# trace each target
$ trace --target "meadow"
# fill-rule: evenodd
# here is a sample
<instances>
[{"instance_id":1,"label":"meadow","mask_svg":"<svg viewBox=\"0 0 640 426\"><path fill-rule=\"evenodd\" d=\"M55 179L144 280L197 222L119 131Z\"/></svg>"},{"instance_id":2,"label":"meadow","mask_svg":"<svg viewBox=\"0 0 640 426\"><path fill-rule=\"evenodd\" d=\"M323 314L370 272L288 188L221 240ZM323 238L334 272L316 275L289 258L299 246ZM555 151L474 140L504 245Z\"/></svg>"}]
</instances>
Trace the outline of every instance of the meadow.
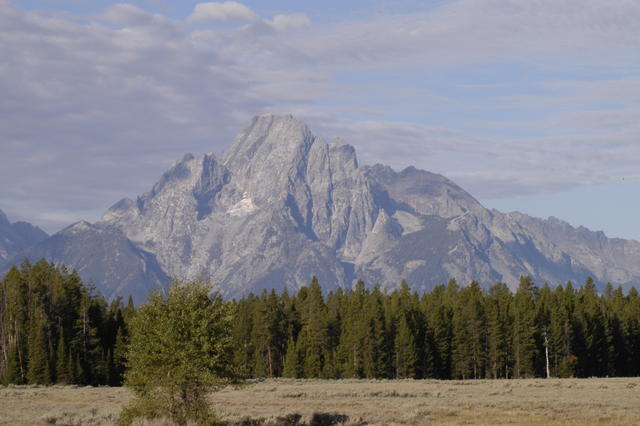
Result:
<instances>
[{"instance_id":1,"label":"meadow","mask_svg":"<svg viewBox=\"0 0 640 426\"><path fill-rule=\"evenodd\" d=\"M482 424L580 425L585 424L640 424L640 378L596 378L590 379L537 379L449 381L427 380L317 380L279 379L253 380L241 386L229 386L209 396L221 420L231 424L246 425L345 424L349 425ZM126 388L110 387L42 386L0 386L0 425L110 425L116 421L121 408L132 396Z\"/></svg>"}]
</instances>

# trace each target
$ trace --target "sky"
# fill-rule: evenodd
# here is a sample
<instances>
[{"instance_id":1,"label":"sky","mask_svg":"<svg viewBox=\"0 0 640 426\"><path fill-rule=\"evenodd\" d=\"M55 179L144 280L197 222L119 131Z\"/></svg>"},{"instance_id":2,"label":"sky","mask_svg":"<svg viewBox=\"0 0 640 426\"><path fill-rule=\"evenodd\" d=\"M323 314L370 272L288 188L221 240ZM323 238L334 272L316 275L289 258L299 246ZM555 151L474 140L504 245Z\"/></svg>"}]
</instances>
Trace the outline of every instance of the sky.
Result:
<instances>
[{"instance_id":1,"label":"sky","mask_svg":"<svg viewBox=\"0 0 640 426\"><path fill-rule=\"evenodd\" d=\"M255 114L292 114L308 123L313 132L327 141L339 136L356 147L360 164L385 163L399 170L411 165L447 176L487 206L503 211L520 211L539 217L553 216L616 237L640 239L640 43L640 0L525 0L339 1L307 2L288 0L224 2L140 0L121 3L104 0L0 0L0 208L13 220L27 220L52 233L80 219L95 221L108 207L123 197L133 198L149 190L165 169L185 153L222 152Z\"/></svg>"}]
</instances>

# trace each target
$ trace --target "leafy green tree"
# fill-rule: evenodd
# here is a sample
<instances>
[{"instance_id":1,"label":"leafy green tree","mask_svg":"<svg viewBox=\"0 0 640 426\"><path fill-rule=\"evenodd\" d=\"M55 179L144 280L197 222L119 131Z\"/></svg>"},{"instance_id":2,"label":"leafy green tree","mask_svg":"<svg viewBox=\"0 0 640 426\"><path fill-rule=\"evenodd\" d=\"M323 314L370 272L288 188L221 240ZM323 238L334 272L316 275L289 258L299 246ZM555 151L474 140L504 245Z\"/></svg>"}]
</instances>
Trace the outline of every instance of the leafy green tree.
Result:
<instances>
[{"instance_id":1,"label":"leafy green tree","mask_svg":"<svg viewBox=\"0 0 640 426\"><path fill-rule=\"evenodd\" d=\"M173 283L166 296L158 292L151 295L146 304L142 306L132 321L131 328L131 339L128 355L128 367L125 384L133 390L135 398L131 405L124 409L119 422L129 425L136 416L151 418L167 417L177 424L186 425L189 421L207 425L214 421L213 413L206 401L206 393L228 382L233 375L232 366L232 343L230 332L232 313L230 306L218 297L209 298L209 286L201 283Z\"/></svg>"}]
</instances>

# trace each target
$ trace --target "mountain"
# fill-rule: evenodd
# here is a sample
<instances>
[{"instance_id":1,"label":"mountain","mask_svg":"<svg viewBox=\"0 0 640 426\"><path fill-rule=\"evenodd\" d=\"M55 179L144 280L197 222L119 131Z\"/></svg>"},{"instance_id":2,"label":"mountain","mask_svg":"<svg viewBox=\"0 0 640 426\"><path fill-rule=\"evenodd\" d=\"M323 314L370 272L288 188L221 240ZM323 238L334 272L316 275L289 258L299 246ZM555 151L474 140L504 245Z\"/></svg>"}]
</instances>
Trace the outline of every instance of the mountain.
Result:
<instances>
[{"instance_id":1,"label":"mountain","mask_svg":"<svg viewBox=\"0 0 640 426\"><path fill-rule=\"evenodd\" d=\"M610 282L628 287L640 283L640 242L607 238L604 234L574 227L557 219L537 219L518 213L504 213L487 209L456 184L442 176L411 167L399 172L382 165L359 167L354 148L338 138L329 144L312 134L308 126L290 116L258 115L219 157L209 153L198 157L188 154L173 164L149 192L133 200L124 198L112 206L96 224L75 224L25 252L29 258L42 256L73 266L108 296L134 294L140 301L150 289L165 287L169 276L184 279L211 278L218 291L230 298L265 289L299 288L316 275L325 288L348 287L358 278L393 289L404 278L417 289L426 289L454 278L463 284L475 279L485 285L500 281L516 286L521 275L530 275L539 283L581 282L590 275L600 284Z\"/></svg>"},{"instance_id":2,"label":"mountain","mask_svg":"<svg viewBox=\"0 0 640 426\"><path fill-rule=\"evenodd\" d=\"M7 265L18 264L25 258L29 259L32 263L44 258L59 265L64 265L71 269L76 269L86 283L95 286L103 296L110 300L117 296L133 296L135 302L139 304L145 301L148 294L155 290L166 288L169 279L157 262L154 255L139 248L117 229L104 227L81 221L70 226L22 252L9 261Z\"/></svg>"},{"instance_id":3,"label":"mountain","mask_svg":"<svg viewBox=\"0 0 640 426\"><path fill-rule=\"evenodd\" d=\"M0 210L0 268L12 257L18 253L47 238L48 234L39 228L27 222L20 222L10 223L5 213Z\"/></svg>"}]
</instances>

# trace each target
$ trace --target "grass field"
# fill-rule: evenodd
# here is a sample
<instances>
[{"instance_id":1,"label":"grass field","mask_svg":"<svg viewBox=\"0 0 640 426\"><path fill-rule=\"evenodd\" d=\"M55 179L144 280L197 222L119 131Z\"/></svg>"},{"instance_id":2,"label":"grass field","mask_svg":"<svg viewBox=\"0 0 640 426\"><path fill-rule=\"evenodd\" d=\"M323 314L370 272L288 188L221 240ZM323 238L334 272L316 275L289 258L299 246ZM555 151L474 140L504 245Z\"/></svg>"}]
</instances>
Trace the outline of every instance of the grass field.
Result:
<instances>
[{"instance_id":1,"label":"grass field","mask_svg":"<svg viewBox=\"0 0 640 426\"><path fill-rule=\"evenodd\" d=\"M576 425L581 424L640 424L640 378L610 378L606 379L557 379L440 381L308 380L274 379L251 382L239 388L229 387L211 395L211 401L221 418L233 424L255 425L260 424L294 425L297 418L301 423L332 424L538 424ZM130 399L130 393L124 388L55 387L0 387L0 424L7 425L106 425L114 423L122 406Z\"/></svg>"}]
</instances>

